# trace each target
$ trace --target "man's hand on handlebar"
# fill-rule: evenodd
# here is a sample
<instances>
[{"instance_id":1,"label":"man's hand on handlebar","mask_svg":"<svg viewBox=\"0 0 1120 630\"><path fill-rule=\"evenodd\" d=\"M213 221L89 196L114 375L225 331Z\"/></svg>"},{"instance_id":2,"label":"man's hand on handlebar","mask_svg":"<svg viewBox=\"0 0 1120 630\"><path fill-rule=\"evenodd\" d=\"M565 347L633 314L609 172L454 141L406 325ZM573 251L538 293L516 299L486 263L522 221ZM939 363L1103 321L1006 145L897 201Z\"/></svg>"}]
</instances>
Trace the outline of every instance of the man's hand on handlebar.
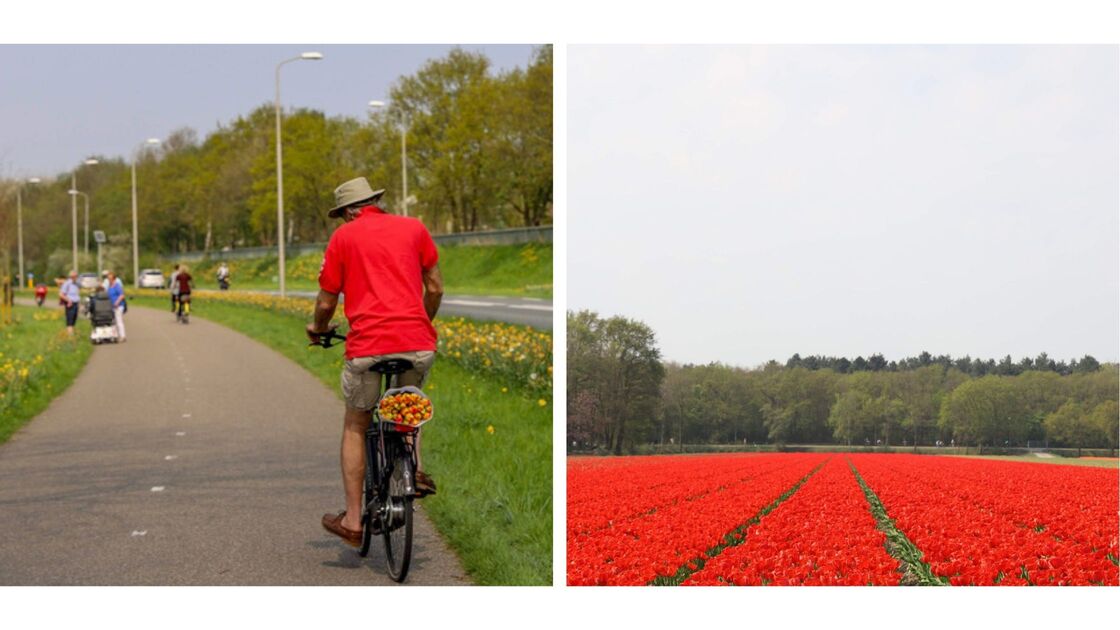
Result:
<instances>
[{"instance_id":1,"label":"man's hand on handlebar","mask_svg":"<svg viewBox=\"0 0 1120 630\"><path fill-rule=\"evenodd\" d=\"M321 330L317 329L314 323L309 323L306 328L307 335L310 341L310 345L319 345L327 349L332 346L332 340L336 340L345 341L345 336L337 334L338 324L334 323L329 324L326 330Z\"/></svg>"}]
</instances>

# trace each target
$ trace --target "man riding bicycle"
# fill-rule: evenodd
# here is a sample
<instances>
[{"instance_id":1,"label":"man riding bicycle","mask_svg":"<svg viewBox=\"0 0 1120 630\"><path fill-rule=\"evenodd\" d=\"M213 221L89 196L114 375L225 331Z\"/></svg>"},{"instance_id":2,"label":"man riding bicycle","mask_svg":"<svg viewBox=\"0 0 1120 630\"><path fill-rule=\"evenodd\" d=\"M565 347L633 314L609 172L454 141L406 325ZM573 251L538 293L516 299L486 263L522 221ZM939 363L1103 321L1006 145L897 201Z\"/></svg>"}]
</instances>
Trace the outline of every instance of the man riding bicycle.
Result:
<instances>
[{"instance_id":1,"label":"man riding bicycle","mask_svg":"<svg viewBox=\"0 0 1120 630\"><path fill-rule=\"evenodd\" d=\"M323 528L356 546L361 542L362 491L365 468L365 433L372 420L371 412L380 394L380 375L369 370L375 363L392 358L403 358L413 363L413 369L398 376L394 386L422 386L435 359L436 332L432 324L443 295L443 282L438 266L438 252L426 227L416 219L387 214L376 205L385 190L373 191L364 177L344 183L334 191L336 205L328 214L345 222L334 231L324 254L313 321L305 331L312 342L335 327L330 324L341 294L345 294L344 310L349 326L346 342L346 360L340 379L346 406L341 446L341 463L347 510L322 516ZM419 496L436 493L435 483L423 470L416 470L416 488ZM418 441L414 446L420 463Z\"/></svg>"}]
</instances>

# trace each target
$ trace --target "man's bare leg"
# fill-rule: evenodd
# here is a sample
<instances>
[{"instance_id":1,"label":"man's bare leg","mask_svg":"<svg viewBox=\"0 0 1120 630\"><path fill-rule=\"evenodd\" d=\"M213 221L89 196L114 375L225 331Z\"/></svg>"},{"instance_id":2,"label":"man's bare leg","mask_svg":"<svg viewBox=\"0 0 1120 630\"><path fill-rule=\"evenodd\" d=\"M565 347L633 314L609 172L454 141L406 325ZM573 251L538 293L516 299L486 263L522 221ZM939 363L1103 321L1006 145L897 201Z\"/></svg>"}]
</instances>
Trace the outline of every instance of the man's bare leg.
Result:
<instances>
[{"instance_id":1,"label":"man's bare leg","mask_svg":"<svg viewBox=\"0 0 1120 630\"><path fill-rule=\"evenodd\" d=\"M346 498L346 514L341 523L344 528L358 531L361 527L361 518L363 507L361 503L366 460L365 449L365 433L371 423L371 412L352 409L348 407L345 413L345 421L341 444L341 462L343 481Z\"/></svg>"}]
</instances>

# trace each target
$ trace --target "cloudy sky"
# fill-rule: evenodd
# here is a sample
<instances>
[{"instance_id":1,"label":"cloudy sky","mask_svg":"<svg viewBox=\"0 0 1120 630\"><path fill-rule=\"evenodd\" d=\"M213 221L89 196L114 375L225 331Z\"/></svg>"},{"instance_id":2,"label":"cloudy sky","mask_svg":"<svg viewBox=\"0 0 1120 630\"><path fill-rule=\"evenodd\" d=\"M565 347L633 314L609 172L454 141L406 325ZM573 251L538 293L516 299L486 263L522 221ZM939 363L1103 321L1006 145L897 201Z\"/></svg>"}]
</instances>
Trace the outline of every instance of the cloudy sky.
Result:
<instances>
[{"instance_id":1,"label":"cloudy sky","mask_svg":"<svg viewBox=\"0 0 1120 630\"><path fill-rule=\"evenodd\" d=\"M286 107L310 107L333 115L366 116L368 100L385 99L393 80L417 70L429 59L444 56L452 47L445 45L291 45L96 45L48 46L0 45L0 177L50 175L68 170L89 155L125 156L148 137L164 137L181 126L196 129L199 137L275 98L275 64L306 51L322 51L324 60L288 63L281 71L282 104ZM465 45L463 49L486 53L497 70L528 65L533 47L529 45Z\"/></svg>"},{"instance_id":2,"label":"cloudy sky","mask_svg":"<svg viewBox=\"0 0 1120 630\"><path fill-rule=\"evenodd\" d=\"M920 353L1021 358L1045 351L1057 359L1085 355L1116 362L1120 343L1120 149L1120 85L1117 47L1001 46L963 47L594 47L568 48L568 307L641 319L655 328L664 355L672 360L753 365L797 353L853 356L880 352L890 359Z\"/></svg>"}]
</instances>

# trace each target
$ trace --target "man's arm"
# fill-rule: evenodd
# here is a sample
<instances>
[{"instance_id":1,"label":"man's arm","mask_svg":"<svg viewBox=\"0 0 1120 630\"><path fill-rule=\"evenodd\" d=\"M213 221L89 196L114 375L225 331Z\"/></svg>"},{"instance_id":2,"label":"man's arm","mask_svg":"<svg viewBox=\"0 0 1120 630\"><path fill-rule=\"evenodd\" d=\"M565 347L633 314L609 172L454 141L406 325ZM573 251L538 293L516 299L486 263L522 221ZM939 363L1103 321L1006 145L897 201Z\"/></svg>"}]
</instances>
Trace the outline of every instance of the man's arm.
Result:
<instances>
[{"instance_id":1,"label":"man's arm","mask_svg":"<svg viewBox=\"0 0 1120 630\"><path fill-rule=\"evenodd\" d=\"M321 289L316 300L313 323L308 324L306 331L309 338L313 343L317 343L319 339L319 335L334 329L330 324L337 307L338 301L338 294L331 293Z\"/></svg>"},{"instance_id":2,"label":"man's arm","mask_svg":"<svg viewBox=\"0 0 1120 630\"><path fill-rule=\"evenodd\" d=\"M423 281L425 293L423 300L426 313L430 320L433 320L437 313L441 303L444 291L442 277L437 263L430 268L423 271Z\"/></svg>"}]
</instances>

